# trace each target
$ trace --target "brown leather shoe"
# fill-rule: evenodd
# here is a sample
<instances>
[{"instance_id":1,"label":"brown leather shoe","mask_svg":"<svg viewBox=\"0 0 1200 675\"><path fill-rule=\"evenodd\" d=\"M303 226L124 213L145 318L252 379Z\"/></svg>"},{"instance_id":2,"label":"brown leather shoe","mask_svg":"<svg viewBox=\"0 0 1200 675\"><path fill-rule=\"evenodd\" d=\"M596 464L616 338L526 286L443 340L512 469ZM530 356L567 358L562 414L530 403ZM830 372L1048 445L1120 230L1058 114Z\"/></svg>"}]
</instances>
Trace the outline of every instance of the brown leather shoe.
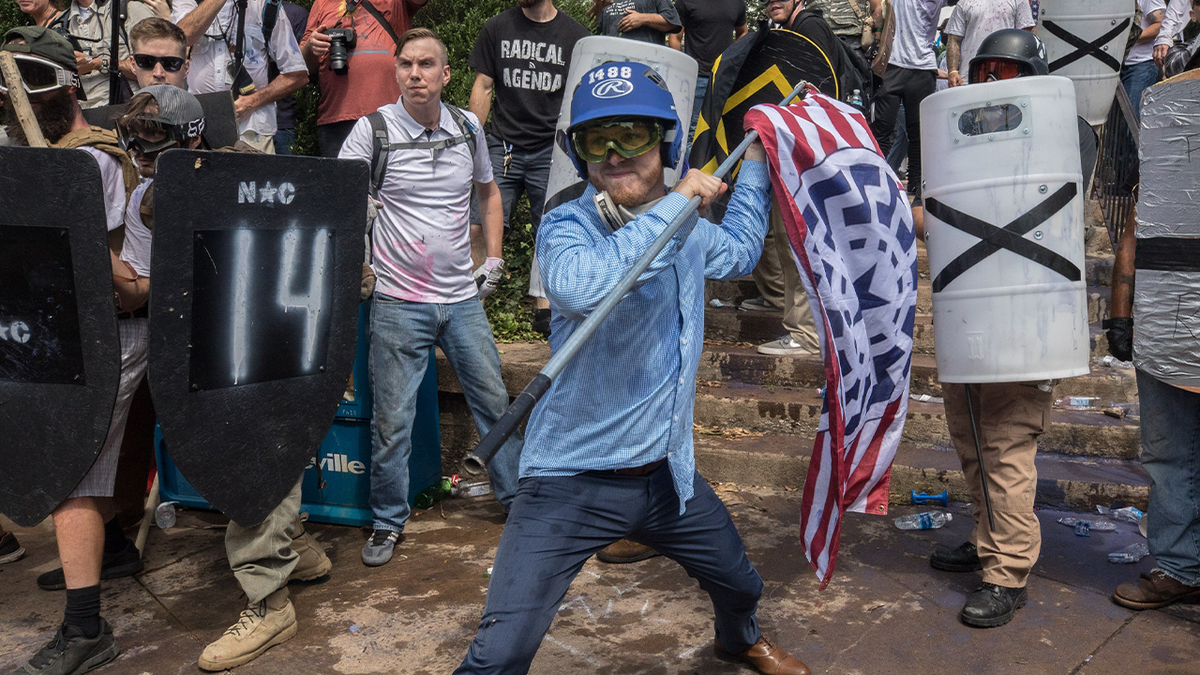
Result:
<instances>
[{"instance_id":1,"label":"brown leather shoe","mask_svg":"<svg viewBox=\"0 0 1200 675\"><path fill-rule=\"evenodd\" d=\"M613 564L622 564L636 562L661 555L651 547L625 539L622 539L606 547L597 554L597 558L603 562Z\"/></svg>"},{"instance_id":2,"label":"brown leather shoe","mask_svg":"<svg viewBox=\"0 0 1200 675\"><path fill-rule=\"evenodd\" d=\"M1200 587L1186 585L1169 576L1160 569L1156 568L1147 573L1143 573L1138 580L1121 584L1112 597L1114 602L1127 608L1139 610L1161 608L1183 599L1200 597Z\"/></svg>"},{"instance_id":3,"label":"brown leather shoe","mask_svg":"<svg viewBox=\"0 0 1200 675\"><path fill-rule=\"evenodd\" d=\"M811 675L810 669L802 662L791 656L782 648L772 643L763 635L750 649L739 654L734 654L726 650L718 641L714 641L714 652L717 658L727 661L747 663L766 675Z\"/></svg>"}]
</instances>

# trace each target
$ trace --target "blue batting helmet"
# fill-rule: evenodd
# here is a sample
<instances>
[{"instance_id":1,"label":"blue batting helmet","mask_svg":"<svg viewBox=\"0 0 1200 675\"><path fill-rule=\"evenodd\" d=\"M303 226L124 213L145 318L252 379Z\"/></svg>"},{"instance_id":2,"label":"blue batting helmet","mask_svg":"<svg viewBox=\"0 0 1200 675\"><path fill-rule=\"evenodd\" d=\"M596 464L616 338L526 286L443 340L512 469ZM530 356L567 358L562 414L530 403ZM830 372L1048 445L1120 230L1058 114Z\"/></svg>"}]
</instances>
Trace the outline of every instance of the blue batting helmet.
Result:
<instances>
[{"instance_id":1,"label":"blue batting helmet","mask_svg":"<svg viewBox=\"0 0 1200 675\"><path fill-rule=\"evenodd\" d=\"M572 100L570 125L567 130L568 140L578 126L590 121L619 116L652 118L663 122L662 161L665 168L674 168L681 158L685 133L681 131L674 100L663 78L649 65L632 62L608 62L586 72L575 89ZM567 152L582 178L588 179L586 163L576 153L572 144L567 141Z\"/></svg>"}]
</instances>

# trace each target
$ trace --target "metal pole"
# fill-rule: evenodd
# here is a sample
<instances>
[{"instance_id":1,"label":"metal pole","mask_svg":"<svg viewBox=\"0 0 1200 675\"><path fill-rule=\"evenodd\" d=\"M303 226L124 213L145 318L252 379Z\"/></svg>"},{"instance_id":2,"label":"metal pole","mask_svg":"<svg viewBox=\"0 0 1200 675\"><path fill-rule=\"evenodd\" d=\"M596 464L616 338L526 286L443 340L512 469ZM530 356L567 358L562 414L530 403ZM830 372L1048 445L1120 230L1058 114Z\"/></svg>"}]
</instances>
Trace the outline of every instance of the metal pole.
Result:
<instances>
[{"instance_id":1,"label":"metal pole","mask_svg":"<svg viewBox=\"0 0 1200 675\"><path fill-rule=\"evenodd\" d=\"M111 33L109 63L109 105L116 105L119 101L120 86L119 57L119 37L123 21L122 0L111 0Z\"/></svg>"},{"instance_id":2,"label":"metal pole","mask_svg":"<svg viewBox=\"0 0 1200 675\"><path fill-rule=\"evenodd\" d=\"M580 349L585 341L596 331L599 325L633 287L639 277L699 206L701 201L700 196L692 196L686 209L675 217L609 293L583 322L509 407L501 418L492 426L476 448L464 461L467 471L472 474L479 474L506 440ZM723 179L733 168L748 148L759 136L752 130L716 170L713 175ZM808 83L802 80L779 105L786 106L802 94Z\"/></svg>"},{"instance_id":3,"label":"metal pole","mask_svg":"<svg viewBox=\"0 0 1200 675\"><path fill-rule=\"evenodd\" d=\"M968 414L971 421L972 433L978 462L984 500L990 531L995 532L995 525L986 470L976 421L970 384L964 384Z\"/></svg>"}]
</instances>

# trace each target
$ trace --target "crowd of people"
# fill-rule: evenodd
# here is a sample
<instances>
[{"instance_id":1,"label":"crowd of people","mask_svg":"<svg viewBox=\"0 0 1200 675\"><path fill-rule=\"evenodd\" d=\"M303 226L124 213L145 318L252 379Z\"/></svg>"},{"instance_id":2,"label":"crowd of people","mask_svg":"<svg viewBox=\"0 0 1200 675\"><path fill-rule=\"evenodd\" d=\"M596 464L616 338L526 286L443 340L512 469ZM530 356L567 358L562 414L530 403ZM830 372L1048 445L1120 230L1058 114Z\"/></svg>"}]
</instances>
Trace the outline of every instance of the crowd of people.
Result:
<instances>
[{"instance_id":1,"label":"crowd of people","mask_svg":"<svg viewBox=\"0 0 1200 675\"><path fill-rule=\"evenodd\" d=\"M526 194L538 237L529 290L537 305L536 324L556 348L571 334L693 195L706 206L728 190L722 181L692 169L675 186L663 186L664 170L682 166L716 62L753 21L743 0L596 0L594 14L600 33L680 49L699 63L692 120L678 119L668 85L636 61L599 66L600 75L629 81L629 96L607 98L576 90L569 114L567 153L588 186L582 197L543 214L556 131L575 44L590 32L548 0L525 0L485 22L465 64L452 64L435 31L411 26L424 0L316 0L309 11L286 1L248 0L242 34L235 0L129 1L115 64L110 59L113 2L74 0L64 10L45 0L17 0L36 25L9 30L0 48L17 56L40 131L53 147L84 149L100 166L122 349L120 388L104 447L88 475L53 514L62 566L37 579L46 590L65 590L64 618L58 634L17 673L71 675L85 672L117 657L116 639L101 614L100 581L140 572L140 553L117 523L111 503L130 399L146 373L154 160L167 148L209 148L199 94L232 91L240 152L288 154L294 142L295 92L314 79L321 89L316 129L319 154L371 164L372 260L370 371L375 404L371 458L372 533L361 551L363 565L384 566L393 556L409 516L409 464L417 394L432 346L441 347L459 380L481 436L498 421L510 403L482 299L497 287L505 269L502 243L517 201ZM816 329L770 186L763 148L756 143L746 155L722 223L693 219L565 371L533 414L526 431L510 436L488 467L494 493L508 516L480 629L458 673L525 672L570 582L591 555L615 564L668 554L713 596L717 655L747 662L765 673L809 673L807 667L761 634L754 616L763 586L724 507L694 468L690 441L695 374L703 341L703 279L752 275L761 296L741 303L746 311L782 310L784 335L758 351L782 357L821 353ZM1036 31L1037 0L872 0L767 0L761 28L786 27L822 44L836 67L873 80L865 106L882 154L906 146L908 187L918 234L923 230L920 102L938 89L1048 73ZM932 553L931 566L950 572L982 571L983 585L966 600L961 620L976 628L1003 625L1026 601L1025 582L1040 550L1033 459L1053 397L1051 382L973 386L974 414L957 393L945 396L949 426L970 484L979 484L972 426L977 428L995 478L995 527L985 525L978 508L970 541ZM218 671L247 663L298 630L286 583L327 575L333 564L302 526L299 475L292 491L260 525L231 524L225 537L229 564L248 600L236 623L198 657L201 669ZM1161 75L1169 50L1200 2L1139 0L1140 31L1132 33L1121 76L1134 107ZM1200 553L1177 543L1198 527L1193 517L1163 535L1152 519L1150 541L1163 569L1117 591L1116 602L1142 610L1200 594ZM476 72L466 110L442 100L453 68ZM123 104L115 134L88 125L82 109ZM1095 135L1081 122L1081 155L1086 187L1095 156ZM6 144L27 143L5 88ZM23 552L14 534L0 531L0 564L18 561ZM1194 392L1158 391L1164 409L1195 406ZM610 219L592 205L601 192L624 208ZM1115 350L1121 349L1122 325L1109 330ZM1114 290L1114 317L1129 316Z\"/></svg>"}]
</instances>

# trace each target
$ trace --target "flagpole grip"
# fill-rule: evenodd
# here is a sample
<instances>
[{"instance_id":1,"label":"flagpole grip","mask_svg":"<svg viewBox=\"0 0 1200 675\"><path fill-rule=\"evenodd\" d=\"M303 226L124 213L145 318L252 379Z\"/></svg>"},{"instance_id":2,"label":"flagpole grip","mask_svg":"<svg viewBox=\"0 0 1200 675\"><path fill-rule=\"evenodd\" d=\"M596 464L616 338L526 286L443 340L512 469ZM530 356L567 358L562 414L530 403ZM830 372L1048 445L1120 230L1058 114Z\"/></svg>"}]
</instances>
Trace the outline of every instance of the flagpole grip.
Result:
<instances>
[{"instance_id":1,"label":"flagpole grip","mask_svg":"<svg viewBox=\"0 0 1200 675\"><path fill-rule=\"evenodd\" d=\"M633 287L641 275L701 205L700 196L692 196L688 201L686 208L673 218L647 249L556 352L538 374L492 427L465 461L467 471L475 475L482 470L533 407L600 324ZM757 131L750 131L712 174L724 180L747 150L758 138ZM808 83L802 80L779 105L786 106L803 93Z\"/></svg>"}]
</instances>

